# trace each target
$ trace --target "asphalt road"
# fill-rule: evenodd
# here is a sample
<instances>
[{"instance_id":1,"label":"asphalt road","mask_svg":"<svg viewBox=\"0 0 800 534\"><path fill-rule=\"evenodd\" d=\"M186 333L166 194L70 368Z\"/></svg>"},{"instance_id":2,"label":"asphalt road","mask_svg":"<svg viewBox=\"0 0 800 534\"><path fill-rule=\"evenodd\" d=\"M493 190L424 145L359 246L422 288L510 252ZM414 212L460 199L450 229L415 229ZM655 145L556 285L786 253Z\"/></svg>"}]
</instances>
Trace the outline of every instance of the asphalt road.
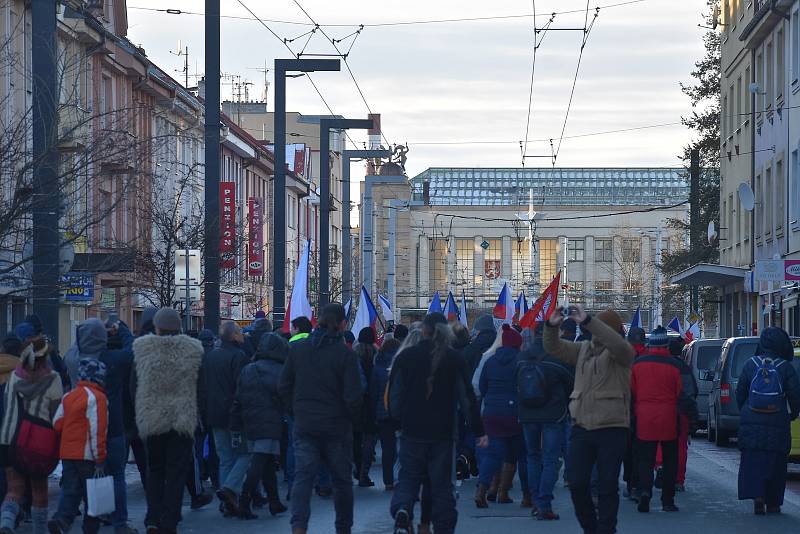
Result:
<instances>
[{"instance_id":1,"label":"asphalt road","mask_svg":"<svg viewBox=\"0 0 800 534\"><path fill-rule=\"evenodd\" d=\"M621 505L618 532L623 533L668 532L718 534L785 534L800 531L800 465L789 468L793 473L782 514L778 516L758 517L752 515L751 501L738 501L736 495L738 452L735 448L720 449L701 438L691 444L687 476L687 491L677 496L680 513L661 513L658 496L654 497L653 510L650 514L638 514L633 503L624 499ZM558 484L554 507L561 515L561 521L539 522L529 517L528 511L520 508L518 504L493 505L487 510L477 510L471 499L475 483L469 480L460 488L458 533L481 534L498 531L504 534L528 533L533 530L556 534L581 532L573 513L568 491ZM291 533L288 514L273 519L265 510L258 510L259 520L223 519L213 504L199 511L190 511L187 504L180 533ZM374 489L354 488L356 500L354 534L379 534L392 533L392 523L388 511L390 496L379 483ZM331 499L315 498L312 504L312 521L308 531L313 534L333 533L333 505ZM131 476L129 480L136 480L129 487L129 509L132 525L142 533L145 509L144 494L136 476ZM21 534L32 532L29 524L25 524L17 531ZM516 486L512 494L518 502L520 493ZM372 474L374 481L381 478L376 469ZM113 532L109 526L104 532Z\"/></svg>"}]
</instances>

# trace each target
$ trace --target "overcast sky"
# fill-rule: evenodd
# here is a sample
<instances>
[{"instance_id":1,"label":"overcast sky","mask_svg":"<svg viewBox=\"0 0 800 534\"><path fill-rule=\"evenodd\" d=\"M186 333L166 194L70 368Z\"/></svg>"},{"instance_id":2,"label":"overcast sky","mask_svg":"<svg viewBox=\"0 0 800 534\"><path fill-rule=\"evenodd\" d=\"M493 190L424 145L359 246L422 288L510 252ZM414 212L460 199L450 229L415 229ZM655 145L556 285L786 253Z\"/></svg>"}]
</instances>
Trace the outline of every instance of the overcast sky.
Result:
<instances>
[{"instance_id":1,"label":"overcast sky","mask_svg":"<svg viewBox=\"0 0 800 534\"><path fill-rule=\"evenodd\" d=\"M521 162L519 141L525 137L533 41L532 18L513 18L489 21L365 27L347 58L371 109L382 114L384 134L391 143L411 143L407 173L412 177L427 168L444 166L519 167ZM629 132L574 138L568 136L676 122L691 111L688 100L680 91L679 82L688 82L694 61L702 55L702 29L697 27L706 0L645 0L638 3L601 9L587 43L557 166L676 166L681 149L691 138L684 126L676 125ZM299 0L319 24L353 24L349 27L325 28L333 39L345 37L362 24L456 18L531 14L532 6L528 0L496 0L489 2L470 0ZM151 58L179 80L183 59L172 55L179 41L189 48L191 74L203 72L203 17L192 15L172 15L133 8L167 8L203 12L201 0L128 0L131 41L144 47ZM529 140L560 139L583 32L553 31L545 36L538 52ZM262 96L265 76L256 69L290 53L257 21L222 18L222 71L253 81L251 97ZM351 118L365 118L368 111L347 71L317 74L313 78L335 113ZM288 80L288 110L309 114L328 113L306 78ZM243 0L258 16L267 19L309 22L293 0ZM538 13L586 8L586 0L535 0ZM556 16L552 28L584 27L583 12ZM293 39L312 27L267 22L278 35ZM318 33L309 42L306 53L333 53L333 47ZM250 17L237 0L222 0L222 15ZM549 142L536 141L528 144L528 154L550 154ZM548 166L549 159L528 159L526 166ZM624 0L590 0L591 7L618 3ZM477 144L416 144L480 140ZM360 144L367 136L356 131L351 136ZM546 24L548 16L537 18L537 26ZM299 51L305 37L291 44ZM230 95L230 85L225 85L223 95ZM339 45L349 48L351 37Z\"/></svg>"}]
</instances>

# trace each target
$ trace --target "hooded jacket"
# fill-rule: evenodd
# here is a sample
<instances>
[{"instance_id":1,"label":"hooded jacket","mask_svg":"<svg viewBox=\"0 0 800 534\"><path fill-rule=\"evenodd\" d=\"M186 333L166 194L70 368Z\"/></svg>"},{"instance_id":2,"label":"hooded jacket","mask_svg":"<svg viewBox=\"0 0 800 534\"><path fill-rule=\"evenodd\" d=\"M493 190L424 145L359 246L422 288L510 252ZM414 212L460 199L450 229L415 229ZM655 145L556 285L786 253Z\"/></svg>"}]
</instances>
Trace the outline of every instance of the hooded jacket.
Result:
<instances>
[{"instance_id":1,"label":"hooded jacket","mask_svg":"<svg viewBox=\"0 0 800 534\"><path fill-rule=\"evenodd\" d=\"M480 375L479 388L483 402L483 415L484 419L491 416L512 417L516 420L518 416L515 376L520 352L517 348L505 347L500 347L495 352L486 362Z\"/></svg>"},{"instance_id":2,"label":"hooded jacket","mask_svg":"<svg viewBox=\"0 0 800 534\"><path fill-rule=\"evenodd\" d=\"M75 388L65 395L54 418L54 428L60 435L59 457L63 460L78 460L91 461L101 465L107 458L108 401L103 388L96 384L88 381L79 381Z\"/></svg>"},{"instance_id":3,"label":"hooded jacket","mask_svg":"<svg viewBox=\"0 0 800 534\"><path fill-rule=\"evenodd\" d=\"M617 332L599 320L590 317L579 326L583 332L590 332L592 341L571 342L561 339L559 328L545 323L543 341L545 351L563 362L575 367L575 382L573 391L570 395L570 413L576 424L588 431L605 428L630 428L630 382L631 368L635 354L633 347Z\"/></svg>"},{"instance_id":4,"label":"hooded jacket","mask_svg":"<svg viewBox=\"0 0 800 534\"><path fill-rule=\"evenodd\" d=\"M368 395L371 406L374 411L376 421L380 422L390 419L389 413L385 406L384 395L389 379L389 372L395 353L387 353L382 350L377 353L369 382Z\"/></svg>"},{"instance_id":5,"label":"hooded jacket","mask_svg":"<svg viewBox=\"0 0 800 534\"><path fill-rule=\"evenodd\" d=\"M174 431L186 436L192 436L198 424L198 384L199 372L203 354L203 347L199 341L186 335L164 336L148 335L136 339L133 345L134 363L131 388L135 401L135 411L137 428L142 439L152 436Z\"/></svg>"},{"instance_id":6,"label":"hooded jacket","mask_svg":"<svg viewBox=\"0 0 800 534\"><path fill-rule=\"evenodd\" d=\"M262 353L260 349L256 354L256 361L245 366L240 374L232 407L230 429L235 432L244 432L246 439L254 441L264 439L281 439L283 430L283 403L278 392L279 379L286 358L285 354L278 351Z\"/></svg>"},{"instance_id":7,"label":"hooded jacket","mask_svg":"<svg viewBox=\"0 0 800 534\"><path fill-rule=\"evenodd\" d=\"M800 415L800 380L795 369L789 360L793 357L791 343L787 335L778 328L772 327L763 330L756 356L772 358L782 363L776 367L781 378L783 389L787 402L778 413L759 413L751 411L748 402L751 384L758 368L752 358L746 362L739 376L736 392L736 398L740 411L740 427L738 433L738 447L743 450L760 450L786 452L791 449L791 437L790 422Z\"/></svg>"},{"instance_id":8,"label":"hooded jacket","mask_svg":"<svg viewBox=\"0 0 800 534\"><path fill-rule=\"evenodd\" d=\"M9 445L13 441L19 421L19 412L18 403L21 399L23 404L22 409L29 415L48 421L52 421L60 403L63 392L62 384L59 375L52 370L42 359L38 357L36 367L32 370L25 367L20 363L10 377L4 393L4 413L2 425L0 429L0 445Z\"/></svg>"},{"instance_id":9,"label":"hooded jacket","mask_svg":"<svg viewBox=\"0 0 800 534\"><path fill-rule=\"evenodd\" d=\"M294 417L295 432L320 435L341 435L352 431L352 426L359 418L364 396L359 365L356 354L346 346L341 333L331 334L322 329L315 329L310 337L291 343L287 360L282 371L279 384L279 392L288 410Z\"/></svg>"},{"instance_id":10,"label":"hooded jacket","mask_svg":"<svg viewBox=\"0 0 800 534\"><path fill-rule=\"evenodd\" d=\"M532 345L529 349L521 353L519 359L520 363L517 369L518 373L522 365L533 363L540 365L547 389L548 397L547 403L539 407L529 407L522 404L518 405L519 421L524 424L535 423L554 423L564 421L569 415L568 407L569 397L573 390L574 384L574 369L562 362L549 356L544 350L541 336L533 340Z\"/></svg>"},{"instance_id":11,"label":"hooded jacket","mask_svg":"<svg viewBox=\"0 0 800 534\"><path fill-rule=\"evenodd\" d=\"M230 415L238 380L242 370L249 362L249 358L241 347L229 341L222 341L219 347L212 350L204 355L201 371L201 409L205 425L210 428L228 429L230 422Z\"/></svg>"}]
</instances>

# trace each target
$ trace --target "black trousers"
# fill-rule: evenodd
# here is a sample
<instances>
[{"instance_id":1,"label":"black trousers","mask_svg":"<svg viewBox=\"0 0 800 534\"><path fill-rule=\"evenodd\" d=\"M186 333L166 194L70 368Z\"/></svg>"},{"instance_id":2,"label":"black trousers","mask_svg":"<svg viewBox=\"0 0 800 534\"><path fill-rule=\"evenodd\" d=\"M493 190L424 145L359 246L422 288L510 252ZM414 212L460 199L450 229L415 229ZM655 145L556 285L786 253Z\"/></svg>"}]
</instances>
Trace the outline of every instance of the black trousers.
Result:
<instances>
[{"instance_id":1,"label":"black trousers","mask_svg":"<svg viewBox=\"0 0 800 534\"><path fill-rule=\"evenodd\" d=\"M383 480L384 485L394 485L394 469L397 459L397 439L396 435L397 425L392 421L388 420L378 421L378 435L381 445L381 460Z\"/></svg>"},{"instance_id":2,"label":"black trousers","mask_svg":"<svg viewBox=\"0 0 800 534\"><path fill-rule=\"evenodd\" d=\"M622 461L626 450L628 435L628 428L610 428L588 431L577 425L572 428L568 463L570 467L569 476L570 491L577 519L586 534L614 534L616 530L619 502L618 483ZM595 508L591 493L591 483L592 471L596 465L597 470L598 508Z\"/></svg>"},{"instance_id":3,"label":"black trousers","mask_svg":"<svg viewBox=\"0 0 800 534\"><path fill-rule=\"evenodd\" d=\"M145 525L159 528L160 532L169 533L175 532L180 519L184 488L191 463L192 447L193 439L189 436L181 435L174 431L168 433L151 436L145 440L148 464L146 493L147 509Z\"/></svg>"},{"instance_id":4,"label":"black trousers","mask_svg":"<svg viewBox=\"0 0 800 534\"><path fill-rule=\"evenodd\" d=\"M276 468L276 459L274 455L262 453L254 453L251 458L251 461L243 487L243 493L253 496L257 491L258 483L262 480L270 502L274 502L279 501Z\"/></svg>"},{"instance_id":5,"label":"black trousers","mask_svg":"<svg viewBox=\"0 0 800 534\"><path fill-rule=\"evenodd\" d=\"M678 439L670 441L644 441L637 439L635 447L638 466L638 484L642 494L652 495L654 479L654 468L658 445L661 444L663 461L662 466L663 481L662 488L662 504L667 505L674 504L675 487L678 465Z\"/></svg>"}]
</instances>

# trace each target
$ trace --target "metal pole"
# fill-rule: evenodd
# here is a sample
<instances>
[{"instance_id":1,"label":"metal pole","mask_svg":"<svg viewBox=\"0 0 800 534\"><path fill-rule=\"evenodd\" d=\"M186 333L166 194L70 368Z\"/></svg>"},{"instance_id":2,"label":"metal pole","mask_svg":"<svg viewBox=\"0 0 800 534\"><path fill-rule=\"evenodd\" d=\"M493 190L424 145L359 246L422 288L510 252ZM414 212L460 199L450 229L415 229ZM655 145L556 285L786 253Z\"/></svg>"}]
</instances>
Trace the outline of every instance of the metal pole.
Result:
<instances>
[{"instance_id":1,"label":"metal pole","mask_svg":"<svg viewBox=\"0 0 800 534\"><path fill-rule=\"evenodd\" d=\"M191 305L190 294L190 283L189 278L190 274L189 257L190 250L186 247L185 252L185 321L185 326L184 333L187 333L190 329L191 325L190 310Z\"/></svg>"},{"instance_id":2,"label":"metal pole","mask_svg":"<svg viewBox=\"0 0 800 534\"><path fill-rule=\"evenodd\" d=\"M655 316L653 324L651 326L654 328L662 324L663 320L663 315L661 294L662 278L661 268L662 258L662 227L659 225L656 232L656 250L655 289Z\"/></svg>"},{"instance_id":3,"label":"metal pole","mask_svg":"<svg viewBox=\"0 0 800 534\"><path fill-rule=\"evenodd\" d=\"M220 230L219 195L220 175L220 0L205 0L205 171L205 236L204 259L205 276L204 315L204 327L218 334L220 318L220 261L219 252Z\"/></svg>"},{"instance_id":4,"label":"metal pole","mask_svg":"<svg viewBox=\"0 0 800 534\"><path fill-rule=\"evenodd\" d=\"M56 2L36 1L31 3L32 25L32 105L33 167L33 270L32 289L33 311L39 316L54 346L58 348L60 295L59 284L59 250L60 244L59 225L60 215L57 140L57 121L56 104L57 100L56 59Z\"/></svg>"},{"instance_id":5,"label":"metal pole","mask_svg":"<svg viewBox=\"0 0 800 534\"><path fill-rule=\"evenodd\" d=\"M693 148L690 153L690 240L690 251L695 252L699 248L702 238L702 231L700 219L700 159L699 150ZM697 286L692 286L690 290L690 304L692 312L698 311L699 298Z\"/></svg>"},{"instance_id":6,"label":"metal pole","mask_svg":"<svg viewBox=\"0 0 800 534\"><path fill-rule=\"evenodd\" d=\"M373 121L369 119L365 120L358 120L331 118L323 118L320 122L320 232L319 301L320 308L330 302L330 203L330 162L329 158L330 138L330 131L334 129L372 129Z\"/></svg>"},{"instance_id":7,"label":"metal pole","mask_svg":"<svg viewBox=\"0 0 800 534\"><path fill-rule=\"evenodd\" d=\"M397 309L395 276L396 272L396 239L397 207L395 202L390 202L388 208L388 243L389 247L388 252L387 287L391 304Z\"/></svg>"}]
</instances>

